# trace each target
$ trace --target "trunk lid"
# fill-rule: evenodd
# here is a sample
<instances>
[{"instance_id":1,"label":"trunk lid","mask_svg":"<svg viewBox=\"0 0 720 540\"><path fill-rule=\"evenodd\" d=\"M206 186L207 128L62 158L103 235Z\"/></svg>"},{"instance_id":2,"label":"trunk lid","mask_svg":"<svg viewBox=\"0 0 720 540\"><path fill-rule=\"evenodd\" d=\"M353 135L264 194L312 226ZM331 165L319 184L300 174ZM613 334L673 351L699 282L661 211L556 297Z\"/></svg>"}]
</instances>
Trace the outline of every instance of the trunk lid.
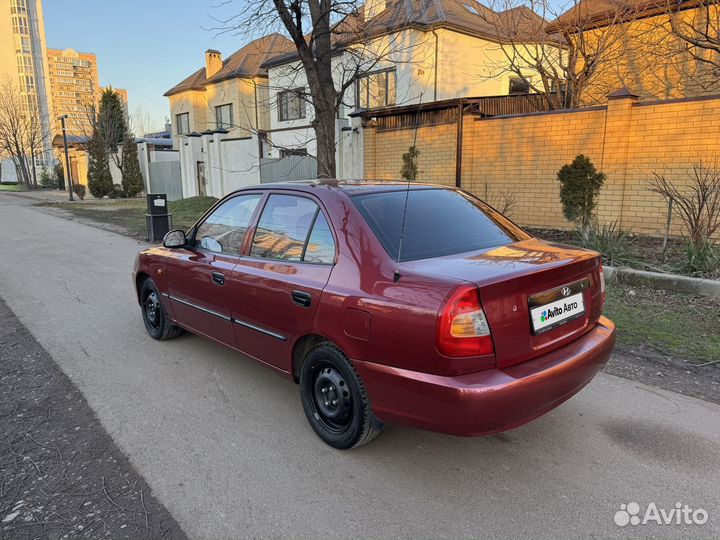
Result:
<instances>
[{"instance_id":1,"label":"trunk lid","mask_svg":"<svg viewBox=\"0 0 720 540\"><path fill-rule=\"evenodd\" d=\"M582 335L596 323L601 313L602 305L600 286L600 258L598 253L539 240L534 238L482 251L408 262L403 265L422 273L449 276L477 284L483 309L487 318L494 344L497 367L502 368L526 361L555 349ZM578 301L580 296L584 309L584 313L574 313L573 318L556 325L536 322L542 310L535 312L536 325L545 324L542 328L534 327L531 317L531 307L563 305L561 292L564 287L568 299Z\"/></svg>"}]
</instances>

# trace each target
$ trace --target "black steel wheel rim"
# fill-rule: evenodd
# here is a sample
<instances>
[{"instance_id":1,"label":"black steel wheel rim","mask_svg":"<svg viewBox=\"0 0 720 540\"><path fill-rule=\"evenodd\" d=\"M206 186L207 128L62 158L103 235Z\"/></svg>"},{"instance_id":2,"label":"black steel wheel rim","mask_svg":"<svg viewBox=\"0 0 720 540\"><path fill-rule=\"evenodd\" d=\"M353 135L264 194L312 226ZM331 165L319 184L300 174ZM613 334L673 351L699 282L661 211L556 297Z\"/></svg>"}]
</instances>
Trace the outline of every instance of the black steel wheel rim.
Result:
<instances>
[{"instance_id":1,"label":"black steel wheel rim","mask_svg":"<svg viewBox=\"0 0 720 540\"><path fill-rule=\"evenodd\" d=\"M353 417L354 404L352 391L343 374L332 364L328 362L321 362L315 368L306 388L308 393L315 417L325 429L335 434L341 434L349 428Z\"/></svg>"},{"instance_id":2,"label":"black steel wheel rim","mask_svg":"<svg viewBox=\"0 0 720 540\"><path fill-rule=\"evenodd\" d=\"M151 327L156 330L160 327L160 320L161 316L159 299L157 293L153 291L148 294L145 301L144 310L146 320Z\"/></svg>"}]
</instances>

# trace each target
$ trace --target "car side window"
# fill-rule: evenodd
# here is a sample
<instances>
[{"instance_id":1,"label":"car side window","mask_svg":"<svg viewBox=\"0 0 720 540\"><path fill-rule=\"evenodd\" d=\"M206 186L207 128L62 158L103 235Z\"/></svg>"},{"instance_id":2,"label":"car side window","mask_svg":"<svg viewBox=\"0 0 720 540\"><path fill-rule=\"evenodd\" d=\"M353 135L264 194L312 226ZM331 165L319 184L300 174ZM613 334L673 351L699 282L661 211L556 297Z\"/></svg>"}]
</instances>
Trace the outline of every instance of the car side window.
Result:
<instances>
[{"instance_id":1,"label":"car side window","mask_svg":"<svg viewBox=\"0 0 720 540\"><path fill-rule=\"evenodd\" d=\"M313 226L312 232L310 234L303 258L304 262L319 264L333 264L335 256L335 244L333 236L328 223L323 213L319 212Z\"/></svg>"},{"instance_id":2,"label":"car side window","mask_svg":"<svg viewBox=\"0 0 720 540\"><path fill-rule=\"evenodd\" d=\"M261 194L249 194L234 197L226 201L214 210L197 229L195 236L195 247L212 252L239 255L246 232L249 226L254 212L261 198Z\"/></svg>"},{"instance_id":3,"label":"car side window","mask_svg":"<svg viewBox=\"0 0 720 540\"><path fill-rule=\"evenodd\" d=\"M260 217L251 248L250 256L300 262L306 253L306 247L311 227L316 220L316 216L322 215L317 204L308 198L290 195L274 194L269 197ZM323 232L320 224L316 243L322 241ZM321 248L313 248L313 254ZM325 228L329 234L329 227ZM327 244L327 238L323 241Z\"/></svg>"}]
</instances>

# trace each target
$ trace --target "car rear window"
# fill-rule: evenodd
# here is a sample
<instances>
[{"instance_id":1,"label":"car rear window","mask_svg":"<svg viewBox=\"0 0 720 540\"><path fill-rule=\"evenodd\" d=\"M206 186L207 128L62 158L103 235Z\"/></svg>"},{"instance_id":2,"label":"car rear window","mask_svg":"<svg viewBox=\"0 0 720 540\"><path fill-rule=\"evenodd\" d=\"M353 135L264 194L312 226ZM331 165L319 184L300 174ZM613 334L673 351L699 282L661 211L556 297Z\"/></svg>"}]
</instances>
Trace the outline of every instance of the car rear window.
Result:
<instances>
[{"instance_id":1,"label":"car rear window","mask_svg":"<svg viewBox=\"0 0 720 540\"><path fill-rule=\"evenodd\" d=\"M449 255L500 246L530 237L524 231L482 202L462 192L440 188L416 189L354 195L352 199L390 256L397 260L405 204L407 199L407 207L399 261L408 261Z\"/></svg>"}]
</instances>

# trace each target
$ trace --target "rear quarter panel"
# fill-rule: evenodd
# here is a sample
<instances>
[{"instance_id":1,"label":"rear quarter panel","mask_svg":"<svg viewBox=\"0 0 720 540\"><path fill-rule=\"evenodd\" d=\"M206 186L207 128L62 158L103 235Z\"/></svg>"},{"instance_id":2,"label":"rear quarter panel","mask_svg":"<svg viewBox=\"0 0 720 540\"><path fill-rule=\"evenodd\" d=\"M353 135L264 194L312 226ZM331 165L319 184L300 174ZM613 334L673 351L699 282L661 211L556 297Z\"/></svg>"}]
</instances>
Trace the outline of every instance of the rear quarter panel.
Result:
<instances>
[{"instance_id":1,"label":"rear quarter panel","mask_svg":"<svg viewBox=\"0 0 720 540\"><path fill-rule=\"evenodd\" d=\"M336 343L350 358L424 372L454 374L482 369L471 358L455 359L441 356L436 347L436 334L437 314L446 297L459 282L457 278L436 276L430 277L404 269L397 283L394 278L396 267L348 195L336 192L324 201L339 241L337 262L322 296L315 323L316 331ZM348 310L358 310L368 314L369 330L367 337L359 337L356 329L357 313L348 318Z\"/></svg>"}]
</instances>

